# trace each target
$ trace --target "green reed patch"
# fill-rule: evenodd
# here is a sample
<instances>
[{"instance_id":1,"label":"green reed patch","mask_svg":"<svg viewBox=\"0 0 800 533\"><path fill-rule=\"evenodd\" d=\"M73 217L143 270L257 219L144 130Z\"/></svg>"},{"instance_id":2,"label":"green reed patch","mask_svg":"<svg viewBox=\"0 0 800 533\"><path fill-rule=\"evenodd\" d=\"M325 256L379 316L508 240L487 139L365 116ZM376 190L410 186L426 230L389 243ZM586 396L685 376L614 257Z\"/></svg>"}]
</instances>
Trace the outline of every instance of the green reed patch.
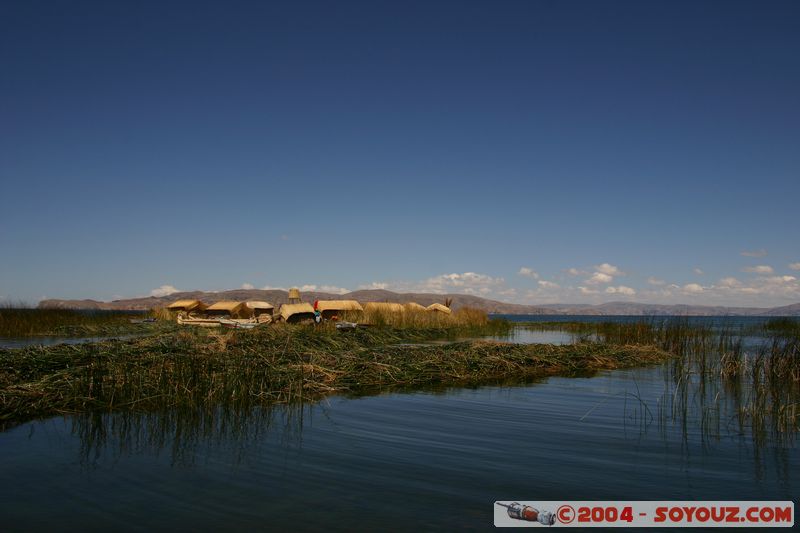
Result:
<instances>
[{"instance_id":1,"label":"green reed patch","mask_svg":"<svg viewBox=\"0 0 800 533\"><path fill-rule=\"evenodd\" d=\"M781 335L791 337L796 337L800 338L800 318L781 317L768 320L763 326L764 331L773 335Z\"/></svg>"},{"instance_id":2,"label":"green reed patch","mask_svg":"<svg viewBox=\"0 0 800 533\"><path fill-rule=\"evenodd\" d=\"M247 331L210 332L190 329L129 341L115 341L83 345L61 345L0 351L0 420L6 427L32 418L62 413L134 409L147 411L168 408L219 408L250 409L257 406L317 399L330 393L347 393L385 388L437 384L470 384L511 377L520 378L558 374L584 374L599 370L651 364L668 358L668 354L653 347L581 344L568 346L522 345L477 341L438 345L403 344L443 335L443 331L374 328L344 332L329 328L283 325Z\"/></svg>"},{"instance_id":3,"label":"green reed patch","mask_svg":"<svg viewBox=\"0 0 800 533\"><path fill-rule=\"evenodd\" d=\"M150 325L132 323L131 320L141 320L150 315L139 312L105 311L93 311L62 309L44 309L0 307L0 337L21 337L42 336L46 335L70 337L111 335L142 332L154 326Z\"/></svg>"}]
</instances>

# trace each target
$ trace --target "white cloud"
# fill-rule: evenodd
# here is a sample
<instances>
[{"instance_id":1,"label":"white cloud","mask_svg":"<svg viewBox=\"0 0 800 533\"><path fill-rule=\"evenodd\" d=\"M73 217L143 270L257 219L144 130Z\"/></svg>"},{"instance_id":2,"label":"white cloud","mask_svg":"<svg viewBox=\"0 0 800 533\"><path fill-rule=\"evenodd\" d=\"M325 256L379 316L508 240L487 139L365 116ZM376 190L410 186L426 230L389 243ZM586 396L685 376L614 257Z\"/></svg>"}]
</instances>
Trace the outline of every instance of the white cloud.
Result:
<instances>
[{"instance_id":1,"label":"white cloud","mask_svg":"<svg viewBox=\"0 0 800 533\"><path fill-rule=\"evenodd\" d=\"M252 290L255 288L254 285L253 285L249 283L244 283L241 285L241 289L248 290Z\"/></svg>"},{"instance_id":2,"label":"white cloud","mask_svg":"<svg viewBox=\"0 0 800 533\"><path fill-rule=\"evenodd\" d=\"M326 285L306 284L299 287L300 292L322 292L338 294L344 294L350 292L348 288L339 287L331 285Z\"/></svg>"},{"instance_id":3,"label":"white cloud","mask_svg":"<svg viewBox=\"0 0 800 533\"><path fill-rule=\"evenodd\" d=\"M533 279L539 279L539 274L530 268L526 267L521 267L518 273L518 274L522 276L529 277Z\"/></svg>"},{"instance_id":4,"label":"white cloud","mask_svg":"<svg viewBox=\"0 0 800 533\"><path fill-rule=\"evenodd\" d=\"M680 287L680 295L689 296L702 294L704 299L702 303L713 305L771 306L778 305L783 305L800 299L800 283L796 276L786 275L777 275L773 276L759 276L743 281L733 277L724 277L711 286L703 286L694 282ZM654 298L667 298L670 296L665 294L648 293L647 296ZM756 296L760 300L753 300Z\"/></svg>"},{"instance_id":5,"label":"white cloud","mask_svg":"<svg viewBox=\"0 0 800 533\"><path fill-rule=\"evenodd\" d=\"M351 291L346 288L329 285L323 285L318 288L322 292L337 294L345 294Z\"/></svg>"},{"instance_id":6,"label":"white cloud","mask_svg":"<svg viewBox=\"0 0 800 533\"><path fill-rule=\"evenodd\" d=\"M579 276L587 274L587 272L573 267L566 270L567 273L572 276Z\"/></svg>"},{"instance_id":7,"label":"white cloud","mask_svg":"<svg viewBox=\"0 0 800 533\"><path fill-rule=\"evenodd\" d=\"M494 277L483 274L472 272L444 274L426 280L417 286L418 290L434 292L446 292L452 289L461 290L466 292L479 290L483 288L495 287L503 284L505 280L501 277Z\"/></svg>"},{"instance_id":8,"label":"white cloud","mask_svg":"<svg viewBox=\"0 0 800 533\"><path fill-rule=\"evenodd\" d=\"M506 288L504 278L472 272L457 273L443 274L420 281L402 281L376 282L366 285L362 285L358 288L367 289L383 289L401 292L427 292L440 294L450 292L485 295Z\"/></svg>"},{"instance_id":9,"label":"white cloud","mask_svg":"<svg viewBox=\"0 0 800 533\"><path fill-rule=\"evenodd\" d=\"M704 273L705 272L701 269L696 267L696 268L693 269L693 272L698 275L703 275Z\"/></svg>"},{"instance_id":10,"label":"white cloud","mask_svg":"<svg viewBox=\"0 0 800 533\"><path fill-rule=\"evenodd\" d=\"M740 255L748 257L764 257L767 255L767 251L764 249L760 249L758 250L748 251L746 250L741 252Z\"/></svg>"},{"instance_id":11,"label":"white cloud","mask_svg":"<svg viewBox=\"0 0 800 533\"><path fill-rule=\"evenodd\" d=\"M471 271L448 273L419 280L385 280L359 285L358 289L383 289L404 293L421 292L442 294L447 293L471 294L509 302L530 304L555 303L599 303L616 299L635 299L639 301L657 303L697 303L710 305L753 306L777 306L800 301L800 274L779 275L765 265L750 267L752 274L715 278L714 283L682 283L678 285L653 276L642 281L641 286L618 284L624 279L615 277L626 275L618 267L604 262L575 280L567 274L580 273L579 269L564 270L563 278L545 279L530 267L521 267L518 272L521 278L514 277L514 284L527 285L522 278L535 279L534 287L509 286L503 278ZM331 285L306 284L300 288L304 291L319 291L337 294L349 292L347 288Z\"/></svg>"},{"instance_id":12,"label":"white cloud","mask_svg":"<svg viewBox=\"0 0 800 533\"><path fill-rule=\"evenodd\" d=\"M284 287L279 287L267 285L261 288L261 290L280 290L285 291L288 289Z\"/></svg>"},{"instance_id":13,"label":"white cloud","mask_svg":"<svg viewBox=\"0 0 800 533\"><path fill-rule=\"evenodd\" d=\"M690 293L695 294L704 292L704 287L696 283L690 283L683 286L682 289L685 293Z\"/></svg>"},{"instance_id":14,"label":"white cloud","mask_svg":"<svg viewBox=\"0 0 800 533\"><path fill-rule=\"evenodd\" d=\"M788 265L791 270L800 270L800 262L795 262L797 263L791 263Z\"/></svg>"},{"instance_id":15,"label":"white cloud","mask_svg":"<svg viewBox=\"0 0 800 533\"><path fill-rule=\"evenodd\" d=\"M594 267L599 272L605 274L609 276L621 276L626 275L615 266L608 263L603 263Z\"/></svg>"},{"instance_id":16,"label":"white cloud","mask_svg":"<svg viewBox=\"0 0 800 533\"><path fill-rule=\"evenodd\" d=\"M596 271L584 282L591 284L604 284L611 283L614 279L615 276L623 276L626 274L617 267L608 263L603 263L595 266Z\"/></svg>"},{"instance_id":17,"label":"white cloud","mask_svg":"<svg viewBox=\"0 0 800 533\"><path fill-rule=\"evenodd\" d=\"M741 282L734 277L726 277L719 280L719 286L725 288L735 288L741 286Z\"/></svg>"},{"instance_id":18,"label":"white cloud","mask_svg":"<svg viewBox=\"0 0 800 533\"><path fill-rule=\"evenodd\" d=\"M151 296L156 297L161 297L168 296L172 294L180 291L173 286L169 285L164 285L152 290L150 293Z\"/></svg>"},{"instance_id":19,"label":"white cloud","mask_svg":"<svg viewBox=\"0 0 800 533\"><path fill-rule=\"evenodd\" d=\"M609 283L613 281L613 276L602 272L595 272L590 278L584 281L590 284L600 284Z\"/></svg>"},{"instance_id":20,"label":"white cloud","mask_svg":"<svg viewBox=\"0 0 800 533\"><path fill-rule=\"evenodd\" d=\"M358 289L363 290L385 290L389 289L389 284L380 282L373 282L369 284L365 284L358 286Z\"/></svg>"},{"instance_id":21,"label":"white cloud","mask_svg":"<svg viewBox=\"0 0 800 533\"><path fill-rule=\"evenodd\" d=\"M731 286L727 286L723 283L727 278L720 280L720 284L719 288L728 291L728 293L752 296L756 295L769 298L778 302L782 301L787 302L796 301L800 296L800 284L795 276L785 275L780 276L760 276L753 280L750 280L746 285L740 282ZM746 300L745 304L750 304Z\"/></svg>"},{"instance_id":22,"label":"white cloud","mask_svg":"<svg viewBox=\"0 0 800 533\"><path fill-rule=\"evenodd\" d=\"M539 286L544 289L557 289L561 286L557 283L544 280L537 281Z\"/></svg>"},{"instance_id":23,"label":"white cloud","mask_svg":"<svg viewBox=\"0 0 800 533\"><path fill-rule=\"evenodd\" d=\"M777 276L765 278L761 278L761 280L769 284L782 284L794 282L797 278L793 276L786 275L782 276Z\"/></svg>"},{"instance_id":24,"label":"white cloud","mask_svg":"<svg viewBox=\"0 0 800 533\"><path fill-rule=\"evenodd\" d=\"M628 296L636 295L636 291L632 288L625 286L620 285L616 287L610 286L605 289L605 292L609 294L620 294Z\"/></svg>"},{"instance_id":25,"label":"white cloud","mask_svg":"<svg viewBox=\"0 0 800 533\"><path fill-rule=\"evenodd\" d=\"M771 266L765 265L759 265L752 267L747 267L743 269L743 272L763 274L773 274L774 270Z\"/></svg>"}]
</instances>

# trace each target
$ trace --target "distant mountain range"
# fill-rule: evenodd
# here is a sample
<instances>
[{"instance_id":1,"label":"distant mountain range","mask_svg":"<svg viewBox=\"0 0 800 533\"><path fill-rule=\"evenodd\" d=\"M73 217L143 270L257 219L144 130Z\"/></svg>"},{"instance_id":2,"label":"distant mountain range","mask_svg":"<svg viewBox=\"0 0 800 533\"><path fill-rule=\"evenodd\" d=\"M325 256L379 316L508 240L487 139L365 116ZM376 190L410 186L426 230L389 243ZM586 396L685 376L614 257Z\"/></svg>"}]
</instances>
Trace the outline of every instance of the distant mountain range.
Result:
<instances>
[{"instance_id":1,"label":"distant mountain range","mask_svg":"<svg viewBox=\"0 0 800 533\"><path fill-rule=\"evenodd\" d=\"M444 303L445 299L452 299L452 308L475 307L494 314L520 314L543 315L565 314L570 315L635 315L639 316L668 315L715 316L724 315L749 316L800 316L800 303L780 307L770 308L648 304L628 302L610 302L596 305L584 304L547 304L536 306L506 303L470 295L458 294L400 293L384 290L360 290L341 295L322 292L306 292L302 294L304 301L312 302L317 299L353 299L363 302L416 302L426 306L436 302ZM222 300L265 300L277 306L288 301L288 292L281 290L252 290L239 289L230 291L210 292L197 291L176 293L162 297L148 297L118 300L107 302L92 300L61 300L55 299L41 300L38 308L58 308L112 310L145 310L166 305L180 299L196 299L211 303Z\"/></svg>"},{"instance_id":2,"label":"distant mountain range","mask_svg":"<svg viewBox=\"0 0 800 533\"><path fill-rule=\"evenodd\" d=\"M547 304L539 306L555 314L582 315L619 315L652 316L678 315L685 316L800 316L800 303L779 307L770 308L710 306L678 304L674 305L637 303L633 302L609 302L595 305L583 304Z\"/></svg>"}]
</instances>

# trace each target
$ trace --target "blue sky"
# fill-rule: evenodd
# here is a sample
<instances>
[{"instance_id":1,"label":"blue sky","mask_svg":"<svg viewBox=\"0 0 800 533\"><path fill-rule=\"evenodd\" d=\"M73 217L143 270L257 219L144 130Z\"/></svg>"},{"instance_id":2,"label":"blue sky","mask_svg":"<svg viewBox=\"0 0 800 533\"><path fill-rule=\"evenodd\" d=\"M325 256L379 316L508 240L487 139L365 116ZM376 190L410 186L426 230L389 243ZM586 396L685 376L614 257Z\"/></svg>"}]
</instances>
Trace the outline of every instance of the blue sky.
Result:
<instances>
[{"instance_id":1,"label":"blue sky","mask_svg":"<svg viewBox=\"0 0 800 533\"><path fill-rule=\"evenodd\" d=\"M34 302L44 297L110 299L189 289L311 285L345 290L363 287L472 293L522 303L631 301L779 306L800 301L800 247L797 201L800 191L800 6L795 2L150 2L10 1L0 8L0 298Z\"/></svg>"}]
</instances>

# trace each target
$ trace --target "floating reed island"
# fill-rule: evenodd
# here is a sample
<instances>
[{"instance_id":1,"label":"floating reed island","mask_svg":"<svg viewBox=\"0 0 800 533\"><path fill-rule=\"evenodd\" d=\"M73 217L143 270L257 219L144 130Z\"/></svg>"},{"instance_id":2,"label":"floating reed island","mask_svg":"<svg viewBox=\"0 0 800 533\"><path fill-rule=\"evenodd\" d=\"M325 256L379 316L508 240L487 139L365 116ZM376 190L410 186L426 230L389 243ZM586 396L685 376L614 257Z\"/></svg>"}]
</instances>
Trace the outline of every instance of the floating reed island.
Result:
<instances>
[{"instance_id":1,"label":"floating reed island","mask_svg":"<svg viewBox=\"0 0 800 533\"><path fill-rule=\"evenodd\" d=\"M419 343L428 339L508 330L508 323L489 321L484 326L437 329L379 327L341 331L329 324L317 327L280 324L246 331L187 328L143 338L79 345L38 346L0 352L0 423L7 427L33 418L72 413L123 410L147 411L169 409L249 409L270 404L314 400L329 394L358 394L399 387L476 384L500 380L518 380L558 374L571 375L655 363L671 356L653 346L571 345L521 345L497 342L471 341L429 345Z\"/></svg>"},{"instance_id":2,"label":"floating reed island","mask_svg":"<svg viewBox=\"0 0 800 533\"><path fill-rule=\"evenodd\" d=\"M289 301L277 308L272 303L261 301L220 301L210 304L197 300L184 299L170 303L164 311L167 317L172 317L181 325L207 327L222 327L248 329L277 322L294 323L305 323L333 321L352 327L382 325L413 327L428 326L445 326L451 322L460 323L464 318L451 310L449 299L443 303L434 303L426 307L414 302L401 303L383 302L369 302L362 304L355 300L316 300L312 304L301 300L300 290L294 288L289 290Z\"/></svg>"}]
</instances>

